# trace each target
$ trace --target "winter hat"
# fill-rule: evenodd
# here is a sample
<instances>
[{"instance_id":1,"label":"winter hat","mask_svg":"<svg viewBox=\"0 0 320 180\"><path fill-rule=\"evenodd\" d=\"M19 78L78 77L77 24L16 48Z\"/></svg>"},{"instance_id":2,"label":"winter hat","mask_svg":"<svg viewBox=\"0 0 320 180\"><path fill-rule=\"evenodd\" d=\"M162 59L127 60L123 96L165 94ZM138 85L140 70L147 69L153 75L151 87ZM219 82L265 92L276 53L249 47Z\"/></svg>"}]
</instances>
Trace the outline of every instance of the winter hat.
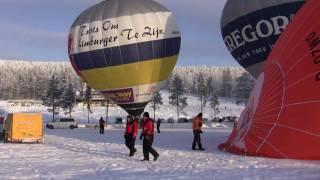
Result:
<instances>
[{"instance_id":1,"label":"winter hat","mask_svg":"<svg viewBox=\"0 0 320 180\"><path fill-rule=\"evenodd\" d=\"M143 117L145 117L149 118L149 113L147 112L146 111L143 115Z\"/></svg>"}]
</instances>

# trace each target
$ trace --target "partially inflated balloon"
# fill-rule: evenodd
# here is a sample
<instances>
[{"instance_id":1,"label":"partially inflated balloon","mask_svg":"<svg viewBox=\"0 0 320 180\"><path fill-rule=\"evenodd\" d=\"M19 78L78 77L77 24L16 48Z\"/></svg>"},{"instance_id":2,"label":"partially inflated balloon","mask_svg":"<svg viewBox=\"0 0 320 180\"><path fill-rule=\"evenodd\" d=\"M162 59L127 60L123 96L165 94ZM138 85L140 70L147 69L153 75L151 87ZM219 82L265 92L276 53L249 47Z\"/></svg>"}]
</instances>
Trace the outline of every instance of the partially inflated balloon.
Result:
<instances>
[{"instance_id":1,"label":"partially inflated balloon","mask_svg":"<svg viewBox=\"0 0 320 180\"><path fill-rule=\"evenodd\" d=\"M179 30L171 12L159 4L151 0L106 0L84 11L77 19L72 26L69 36L69 44L68 46L71 63L78 74L84 80L94 89L101 92L124 109L129 113L135 115L140 115L143 111L148 102L152 99L154 93L159 90L170 75L177 61L180 48L181 39Z\"/></svg>"},{"instance_id":2,"label":"partially inflated balloon","mask_svg":"<svg viewBox=\"0 0 320 180\"><path fill-rule=\"evenodd\" d=\"M320 0L309 0L306 4L298 13L293 21L279 39L267 60L263 72L258 79L245 110L241 115L240 120L234 129L226 144L220 145L220 149L239 154L280 158L320 160L320 98L320 22L315 20L320 16Z\"/></svg>"},{"instance_id":3,"label":"partially inflated balloon","mask_svg":"<svg viewBox=\"0 0 320 180\"><path fill-rule=\"evenodd\" d=\"M265 61L277 40L295 14L302 6L305 2L305 0L228 0L225 6L221 20L221 28L224 41L228 49L234 58L238 61L240 65L247 69L253 76L257 78L261 72L263 67L263 62Z\"/></svg>"}]
</instances>

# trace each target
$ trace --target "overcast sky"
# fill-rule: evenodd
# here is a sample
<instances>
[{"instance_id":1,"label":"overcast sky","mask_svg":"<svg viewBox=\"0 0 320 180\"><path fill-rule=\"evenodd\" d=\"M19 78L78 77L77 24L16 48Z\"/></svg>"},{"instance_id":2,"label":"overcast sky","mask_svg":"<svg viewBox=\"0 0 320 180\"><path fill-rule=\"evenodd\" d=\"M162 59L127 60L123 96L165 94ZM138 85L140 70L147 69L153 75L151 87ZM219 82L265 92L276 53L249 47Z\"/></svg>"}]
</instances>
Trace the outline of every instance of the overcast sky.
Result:
<instances>
[{"instance_id":1,"label":"overcast sky","mask_svg":"<svg viewBox=\"0 0 320 180\"><path fill-rule=\"evenodd\" d=\"M0 59L18 59L44 61L68 61L66 48L67 36L71 25L77 16L85 9L101 1L102 0L0 0ZM175 15L182 34L182 45L179 65L202 65L235 66L237 64L227 50L222 41L220 30L220 19L223 7L227 0L156 0L171 10Z\"/></svg>"}]
</instances>

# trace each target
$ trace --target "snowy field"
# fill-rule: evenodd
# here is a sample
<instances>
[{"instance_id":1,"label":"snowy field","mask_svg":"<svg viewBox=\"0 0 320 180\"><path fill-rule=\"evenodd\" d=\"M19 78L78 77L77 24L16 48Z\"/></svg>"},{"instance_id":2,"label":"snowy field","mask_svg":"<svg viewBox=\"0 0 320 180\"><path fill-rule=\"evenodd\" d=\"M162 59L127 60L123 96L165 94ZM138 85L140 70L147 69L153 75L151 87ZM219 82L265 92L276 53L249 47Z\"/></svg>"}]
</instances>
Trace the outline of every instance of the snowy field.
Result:
<instances>
[{"instance_id":1,"label":"snowy field","mask_svg":"<svg viewBox=\"0 0 320 180\"><path fill-rule=\"evenodd\" d=\"M217 124L209 123L204 125L204 133L202 137L203 145L207 149L205 152L191 151L192 132L190 123L185 124L175 123L173 127L169 124L162 124L163 129L161 134L156 135L154 146L160 153L159 161L139 162L143 157L142 152L141 141L137 140L138 153L132 158L128 157L128 151L124 145L122 125L110 125L107 129L105 135L99 135L98 130L82 128L71 130L46 129L44 144L0 144L0 179L118 179L131 180L142 179L151 180L174 180L178 179L187 180L213 180L217 179L228 180L243 179L247 180L274 179L293 179L300 180L305 179L320 180L320 161L308 161L280 160L238 156L219 151L216 147L226 140L232 128L232 123ZM10 106L3 100L0 106L8 112L42 112L45 121L51 120L51 114L42 106L25 107L15 106ZM220 116L234 115L238 117L244 106L237 106L232 99L220 99ZM157 113L157 117L167 119L175 116L174 108L168 105L168 94L164 92L163 97L164 104ZM199 103L196 97L189 97L189 105L181 116L191 118L199 112ZM105 107L94 107L93 112L90 116L90 123L96 124L101 116L105 117ZM73 115L80 123L87 123L87 110L77 106ZM126 113L118 107L112 107L109 114L112 121L117 117L125 117ZM204 116L210 119L212 115L208 106L204 110ZM146 111L151 111L149 106ZM60 112L60 117L65 115Z\"/></svg>"},{"instance_id":2,"label":"snowy field","mask_svg":"<svg viewBox=\"0 0 320 180\"><path fill-rule=\"evenodd\" d=\"M161 153L158 161L142 162L138 161L143 158L142 152L141 141L137 140L137 144L138 153L132 158L128 157L128 152L123 143L123 130L108 130L105 135L99 135L97 130L80 128L75 130L46 130L45 143L37 145L23 144L0 144L0 175L1 179L108 179L112 180L116 179L133 180L139 179L154 180L170 180L181 179L185 180L246 179L295 179L299 180L306 179L312 179L316 180L320 179L320 162L314 161L277 160L269 159L238 156L222 152L217 149L217 145L225 140L230 132L230 128L212 129L206 129L202 137L204 146L208 149L204 152L196 152L190 150L191 146L192 133L187 129L171 129L163 130L163 133L156 135L154 146Z\"/></svg>"}]
</instances>

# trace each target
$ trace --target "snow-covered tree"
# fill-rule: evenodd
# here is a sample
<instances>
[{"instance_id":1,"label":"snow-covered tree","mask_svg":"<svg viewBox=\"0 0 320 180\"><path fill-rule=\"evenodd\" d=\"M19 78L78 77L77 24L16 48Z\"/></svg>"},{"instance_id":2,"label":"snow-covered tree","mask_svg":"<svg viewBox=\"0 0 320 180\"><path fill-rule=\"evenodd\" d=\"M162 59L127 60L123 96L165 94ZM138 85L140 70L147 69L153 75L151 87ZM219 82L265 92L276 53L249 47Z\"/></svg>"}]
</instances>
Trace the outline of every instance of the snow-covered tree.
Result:
<instances>
[{"instance_id":1,"label":"snow-covered tree","mask_svg":"<svg viewBox=\"0 0 320 180\"><path fill-rule=\"evenodd\" d=\"M156 110L159 110L160 109L160 105L164 104L163 103L162 97L160 93L161 92L156 92L158 93L155 93L151 102L151 106L154 112L154 122L155 120L155 114Z\"/></svg>"},{"instance_id":2,"label":"snow-covered tree","mask_svg":"<svg viewBox=\"0 0 320 180\"><path fill-rule=\"evenodd\" d=\"M60 90L58 86L59 82L58 79L53 75L49 81L47 86L47 90L45 95L42 100L43 100L43 104L48 107L51 107L47 109L49 110L47 111L52 112L52 118L54 121L55 117L56 112L57 114L57 109L61 106L61 102L60 100L62 93L61 88Z\"/></svg>"},{"instance_id":3,"label":"snow-covered tree","mask_svg":"<svg viewBox=\"0 0 320 180\"><path fill-rule=\"evenodd\" d=\"M212 94L213 91L215 87L214 86L214 81L212 76L210 76L206 81L206 87L207 95L208 97L211 93Z\"/></svg>"},{"instance_id":4,"label":"snow-covered tree","mask_svg":"<svg viewBox=\"0 0 320 180\"><path fill-rule=\"evenodd\" d=\"M40 100L46 93L47 83L54 74L59 81L59 87L67 87L70 82L72 83L76 91L81 92L82 87L80 78L73 69L70 63L66 62L36 62L24 61L0 60L0 98L5 100L10 99L36 99ZM244 69L236 67L220 67L198 66L189 66L187 67L176 67L173 72L173 75L179 75L182 81L187 94L193 95L197 95L197 84L198 76L201 72L205 79L211 79L211 80L218 92L222 92L223 87L223 74L229 68L231 79L238 79L244 71ZM232 87L236 86L236 81L232 81L228 84ZM167 90L166 86L161 90Z\"/></svg>"},{"instance_id":5,"label":"snow-covered tree","mask_svg":"<svg viewBox=\"0 0 320 180\"><path fill-rule=\"evenodd\" d=\"M73 107L74 107L76 98L75 99L75 94L73 86L70 82L68 86L66 89L65 89L62 95L61 102L62 107L65 111L68 115L69 113L69 115L71 119L71 115Z\"/></svg>"},{"instance_id":6,"label":"snow-covered tree","mask_svg":"<svg viewBox=\"0 0 320 180\"><path fill-rule=\"evenodd\" d=\"M231 72L229 68L228 68L224 70L223 69L222 78L222 82L221 95L224 97L231 97L232 87L232 83L233 79L231 75Z\"/></svg>"},{"instance_id":7,"label":"snow-covered tree","mask_svg":"<svg viewBox=\"0 0 320 180\"><path fill-rule=\"evenodd\" d=\"M87 106L88 116L88 124L90 124L90 113L92 113L91 109L92 95L92 88L88 85L86 85L85 96L84 101Z\"/></svg>"},{"instance_id":8,"label":"snow-covered tree","mask_svg":"<svg viewBox=\"0 0 320 180\"><path fill-rule=\"evenodd\" d=\"M216 116L219 112L219 106L220 102L219 104L218 94L216 90L214 88L209 96L209 98L210 106L213 111L213 118L217 117Z\"/></svg>"},{"instance_id":9,"label":"snow-covered tree","mask_svg":"<svg viewBox=\"0 0 320 180\"><path fill-rule=\"evenodd\" d=\"M204 77L203 73L199 73L197 80L197 95L199 99L200 103L200 111L203 112L203 106L207 105L206 104L207 90Z\"/></svg>"},{"instance_id":10,"label":"snow-covered tree","mask_svg":"<svg viewBox=\"0 0 320 180\"><path fill-rule=\"evenodd\" d=\"M250 95L252 89L254 85L254 80L252 76L247 72L244 72L240 77L236 79L237 83L237 84L234 91L236 93L234 93L238 100L236 101L239 103L246 103Z\"/></svg>"},{"instance_id":11,"label":"snow-covered tree","mask_svg":"<svg viewBox=\"0 0 320 180\"><path fill-rule=\"evenodd\" d=\"M180 110L182 110L188 105L187 102L187 98L185 95L186 91L183 85L183 82L179 75L174 75L171 80L168 88L169 94L170 92L169 99L169 104L177 107L177 117L179 120L179 116Z\"/></svg>"}]
</instances>

